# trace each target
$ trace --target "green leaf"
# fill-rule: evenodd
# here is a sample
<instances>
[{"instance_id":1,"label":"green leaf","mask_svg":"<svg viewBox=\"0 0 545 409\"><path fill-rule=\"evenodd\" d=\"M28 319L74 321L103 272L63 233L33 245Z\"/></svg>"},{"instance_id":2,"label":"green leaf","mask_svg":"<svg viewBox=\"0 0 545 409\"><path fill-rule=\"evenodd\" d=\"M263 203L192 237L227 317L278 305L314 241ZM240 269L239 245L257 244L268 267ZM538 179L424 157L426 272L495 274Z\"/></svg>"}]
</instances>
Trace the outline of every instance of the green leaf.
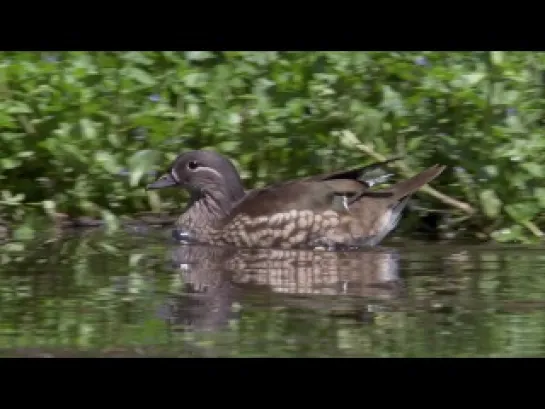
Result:
<instances>
[{"instance_id":1,"label":"green leaf","mask_svg":"<svg viewBox=\"0 0 545 409\"><path fill-rule=\"evenodd\" d=\"M10 114L29 114L33 112L29 105L25 103L18 101L11 101L11 105L7 108L6 112Z\"/></svg>"},{"instance_id":2,"label":"green leaf","mask_svg":"<svg viewBox=\"0 0 545 409\"><path fill-rule=\"evenodd\" d=\"M145 256L145 255L140 253L138 254L131 254L129 257L129 267L137 267L139 263Z\"/></svg>"},{"instance_id":3,"label":"green leaf","mask_svg":"<svg viewBox=\"0 0 545 409\"><path fill-rule=\"evenodd\" d=\"M87 139L95 139L97 135L97 131L95 123L94 123L90 120L86 118L82 118L81 120L80 118L80 126L83 137Z\"/></svg>"},{"instance_id":4,"label":"green leaf","mask_svg":"<svg viewBox=\"0 0 545 409\"><path fill-rule=\"evenodd\" d=\"M141 179L144 174L153 169L155 165L158 161L160 156L158 151L152 150L141 150L132 155L128 162L131 170L130 179L129 183L131 187L137 186Z\"/></svg>"},{"instance_id":5,"label":"green leaf","mask_svg":"<svg viewBox=\"0 0 545 409\"><path fill-rule=\"evenodd\" d=\"M424 137L420 136L416 136L418 137L411 137L411 138L407 140L407 151L410 152L416 151L424 141Z\"/></svg>"},{"instance_id":6,"label":"green leaf","mask_svg":"<svg viewBox=\"0 0 545 409\"><path fill-rule=\"evenodd\" d=\"M192 88L202 88L207 82L207 77L206 73L198 72L194 72L188 74L184 76L184 82L187 87Z\"/></svg>"},{"instance_id":7,"label":"green leaf","mask_svg":"<svg viewBox=\"0 0 545 409\"><path fill-rule=\"evenodd\" d=\"M148 65L152 64L153 62L144 52L138 51L130 51L132 52L127 52L123 53L123 59L137 64Z\"/></svg>"},{"instance_id":8,"label":"green leaf","mask_svg":"<svg viewBox=\"0 0 545 409\"><path fill-rule=\"evenodd\" d=\"M3 247L4 250L8 252L22 252L25 250L25 246L24 243L18 242L7 242Z\"/></svg>"},{"instance_id":9,"label":"green leaf","mask_svg":"<svg viewBox=\"0 0 545 409\"><path fill-rule=\"evenodd\" d=\"M542 166L536 163L530 162L526 162L528 163L523 163L521 166L531 175L538 178L543 178L545 175Z\"/></svg>"},{"instance_id":10,"label":"green leaf","mask_svg":"<svg viewBox=\"0 0 545 409\"><path fill-rule=\"evenodd\" d=\"M486 216L492 218L497 217L499 214L501 209L502 203L493 190L489 189L485 189L480 192L479 195L482 208Z\"/></svg>"},{"instance_id":11,"label":"green leaf","mask_svg":"<svg viewBox=\"0 0 545 409\"><path fill-rule=\"evenodd\" d=\"M18 241L26 241L31 240L33 239L35 235L35 231L28 225L24 225L19 227L13 231L13 238Z\"/></svg>"},{"instance_id":12,"label":"green leaf","mask_svg":"<svg viewBox=\"0 0 545 409\"><path fill-rule=\"evenodd\" d=\"M99 242L98 244L98 248L99 247L107 253L115 255L119 254L119 249L114 246L111 245L111 244L103 242Z\"/></svg>"},{"instance_id":13,"label":"green leaf","mask_svg":"<svg viewBox=\"0 0 545 409\"><path fill-rule=\"evenodd\" d=\"M22 151L17 154L17 157L22 158L27 158L32 157L36 154L35 153L34 151Z\"/></svg>"},{"instance_id":14,"label":"green leaf","mask_svg":"<svg viewBox=\"0 0 545 409\"><path fill-rule=\"evenodd\" d=\"M11 205L17 204L22 201L23 201L25 197L25 193L19 193L13 196L11 192L6 190L2 190L1 195L4 203L7 204L13 204Z\"/></svg>"},{"instance_id":15,"label":"green leaf","mask_svg":"<svg viewBox=\"0 0 545 409\"><path fill-rule=\"evenodd\" d=\"M45 211L48 215L53 216L56 212L56 204L54 201L50 200L44 200L42 203L42 205Z\"/></svg>"},{"instance_id":16,"label":"green leaf","mask_svg":"<svg viewBox=\"0 0 545 409\"><path fill-rule=\"evenodd\" d=\"M500 65L503 63L504 59L504 52L502 51L491 51L490 54L491 59L492 63L496 65Z\"/></svg>"},{"instance_id":17,"label":"green leaf","mask_svg":"<svg viewBox=\"0 0 545 409\"><path fill-rule=\"evenodd\" d=\"M110 211L106 209L102 209L101 212L102 219L103 219L106 225L106 229L107 233L111 233L115 231L119 228L119 221L117 217Z\"/></svg>"},{"instance_id":18,"label":"green leaf","mask_svg":"<svg viewBox=\"0 0 545 409\"><path fill-rule=\"evenodd\" d=\"M161 202L159 194L155 191L151 190L153 191L146 191L148 198L148 200L150 207L153 212L160 212L161 208Z\"/></svg>"},{"instance_id":19,"label":"green leaf","mask_svg":"<svg viewBox=\"0 0 545 409\"><path fill-rule=\"evenodd\" d=\"M537 214L538 210L537 206L535 202L517 202L519 203L508 204L505 208L506 213L518 222L531 220Z\"/></svg>"},{"instance_id":20,"label":"green leaf","mask_svg":"<svg viewBox=\"0 0 545 409\"><path fill-rule=\"evenodd\" d=\"M538 202L542 208L543 209L545 209L545 188L541 187L539 187L535 189L535 196L537 197L538 201Z\"/></svg>"},{"instance_id":21,"label":"green leaf","mask_svg":"<svg viewBox=\"0 0 545 409\"><path fill-rule=\"evenodd\" d=\"M340 143L348 148L354 148L361 143L358 139L354 133L349 130L344 130L338 135L340 140Z\"/></svg>"},{"instance_id":22,"label":"green leaf","mask_svg":"<svg viewBox=\"0 0 545 409\"><path fill-rule=\"evenodd\" d=\"M122 144L121 140L117 134L115 133L109 133L107 136L108 142L113 146L117 148L121 146Z\"/></svg>"},{"instance_id":23,"label":"green leaf","mask_svg":"<svg viewBox=\"0 0 545 409\"><path fill-rule=\"evenodd\" d=\"M16 129L17 127L17 123L14 118L10 116L5 112L0 112L0 127L3 128Z\"/></svg>"},{"instance_id":24,"label":"green leaf","mask_svg":"<svg viewBox=\"0 0 545 409\"><path fill-rule=\"evenodd\" d=\"M135 67L131 67L127 68L127 76L132 79L143 85L150 87L154 85L155 85L156 82L154 78L149 74L145 71L139 68Z\"/></svg>"},{"instance_id":25,"label":"green leaf","mask_svg":"<svg viewBox=\"0 0 545 409\"><path fill-rule=\"evenodd\" d=\"M475 86L485 78L485 74L483 73L471 73L465 75L466 84L471 87Z\"/></svg>"},{"instance_id":26,"label":"green leaf","mask_svg":"<svg viewBox=\"0 0 545 409\"><path fill-rule=\"evenodd\" d=\"M108 173L113 174L117 174L121 168L118 163L115 156L108 152L104 151L97 151L95 154L95 161L101 165Z\"/></svg>"},{"instance_id":27,"label":"green leaf","mask_svg":"<svg viewBox=\"0 0 545 409\"><path fill-rule=\"evenodd\" d=\"M0 163L2 168L7 170L16 168L20 166L21 165L21 161L17 159L5 158L4 158L0 160Z\"/></svg>"},{"instance_id":28,"label":"green leaf","mask_svg":"<svg viewBox=\"0 0 545 409\"><path fill-rule=\"evenodd\" d=\"M500 229L491 233L491 238L496 241L501 243L514 242L519 241L524 236L522 227L519 225L514 225L509 227Z\"/></svg>"},{"instance_id":29,"label":"green leaf","mask_svg":"<svg viewBox=\"0 0 545 409\"><path fill-rule=\"evenodd\" d=\"M191 61L201 61L209 59L213 57L213 53L208 51L189 51L185 53L187 59Z\"/></svg>"}]
</instances>

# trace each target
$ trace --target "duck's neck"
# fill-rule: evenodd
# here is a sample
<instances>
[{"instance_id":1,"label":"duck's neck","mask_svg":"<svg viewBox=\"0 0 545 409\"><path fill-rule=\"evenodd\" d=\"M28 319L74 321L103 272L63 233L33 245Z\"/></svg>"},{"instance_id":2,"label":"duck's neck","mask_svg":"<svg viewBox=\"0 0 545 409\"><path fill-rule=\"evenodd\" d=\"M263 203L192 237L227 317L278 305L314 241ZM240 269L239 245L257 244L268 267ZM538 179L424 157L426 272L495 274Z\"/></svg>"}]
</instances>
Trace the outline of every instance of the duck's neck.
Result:
<instances>
[{"instance_id":1,"label":"duck's neck","mask_svg":"<svg viewBox=\"0 0 545 409\"><path fill-rule=\"evenodd\" d=\"M217 186L198 191L191 192L191 198L186 209L179 219L178 224L190 229L199 230L212 227L228 215L236 201L240 200L244 195L243 189L236 193L228 191Z\"/></svg>"}]
</instances>

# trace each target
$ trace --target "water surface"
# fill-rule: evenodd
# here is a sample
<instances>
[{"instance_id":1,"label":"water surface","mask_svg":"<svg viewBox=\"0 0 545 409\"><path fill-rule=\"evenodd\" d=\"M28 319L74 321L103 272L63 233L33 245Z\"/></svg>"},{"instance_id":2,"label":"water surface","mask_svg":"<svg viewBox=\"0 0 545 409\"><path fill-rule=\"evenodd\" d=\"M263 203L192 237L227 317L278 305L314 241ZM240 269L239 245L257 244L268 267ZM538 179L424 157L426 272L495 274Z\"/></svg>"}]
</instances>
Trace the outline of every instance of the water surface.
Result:
<instances>
[{"instance_id":1,"label":"water surface","mask_svg":"<svg viewBox=\"0 0 545 409\"><path fill-rule=\"evenodd\" d=\"M168 230L156 230L151 233L120 232L110 236L97 229L26 244L11 243L0 252L0 356L63 357L93 356L260 357L455 357L545 356L545 252L537 247L426 243L407 240L388 242L371 251L332 252L322 251L237 250L173 244Z\"/></svg>"}]
</instances>

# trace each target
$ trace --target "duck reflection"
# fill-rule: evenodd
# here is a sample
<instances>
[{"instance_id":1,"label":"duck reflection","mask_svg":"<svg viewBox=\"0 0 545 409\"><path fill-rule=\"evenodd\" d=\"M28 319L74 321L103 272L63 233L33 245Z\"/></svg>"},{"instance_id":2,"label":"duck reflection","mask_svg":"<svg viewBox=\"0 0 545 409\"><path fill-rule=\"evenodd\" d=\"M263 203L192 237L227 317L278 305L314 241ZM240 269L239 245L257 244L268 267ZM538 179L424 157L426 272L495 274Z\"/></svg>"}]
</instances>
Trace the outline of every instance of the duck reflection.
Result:
<instances>
[{"instance_id":1,"label":"duck reflection","mask_svg":"<svg viewBox=\"0 0 545 409\"><path fill-rule=\"evenodd\" d=\"M403 286L399 273L397 250L377 247L365 250L336 252L324 251L264 249L246 249L187 244L177 246L172 250L171 259L175 268L181 275L184 284L182 293L170 298L161 310L161 316L173 325L198 330L216 330L227 325L230 319L238 318L245 307L282 307L299 311L326 313L337 316L349 317L372 322L373 313L385 303L396 299L402 294Z\"/></svg>"}]
</instances>

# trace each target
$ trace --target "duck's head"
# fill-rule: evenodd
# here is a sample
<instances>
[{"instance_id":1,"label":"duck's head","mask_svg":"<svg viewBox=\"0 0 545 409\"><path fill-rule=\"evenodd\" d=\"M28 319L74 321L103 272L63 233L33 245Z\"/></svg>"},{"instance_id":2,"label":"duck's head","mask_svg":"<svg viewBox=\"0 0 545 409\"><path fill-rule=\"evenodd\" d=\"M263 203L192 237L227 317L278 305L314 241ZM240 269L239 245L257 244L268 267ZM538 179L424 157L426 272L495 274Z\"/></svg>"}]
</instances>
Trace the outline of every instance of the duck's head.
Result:
<instances>
[{"instance_id":1,"label":"duck's head","mask_svg":"<svg viewBox=\"0 0 545 409\"><path fill-rule=\"evenodd\" d=\"M194 150L182 154L177 157L166 172L155 181L147 186L147 189L158 189L177 186L181 188L189 190L193 194L205 195L208 193L222 193L232 202L236 201L243 197L245 193L241 179L237 170L231 161L217 152L206 150Z\"/></svg>"}]
</instances>

